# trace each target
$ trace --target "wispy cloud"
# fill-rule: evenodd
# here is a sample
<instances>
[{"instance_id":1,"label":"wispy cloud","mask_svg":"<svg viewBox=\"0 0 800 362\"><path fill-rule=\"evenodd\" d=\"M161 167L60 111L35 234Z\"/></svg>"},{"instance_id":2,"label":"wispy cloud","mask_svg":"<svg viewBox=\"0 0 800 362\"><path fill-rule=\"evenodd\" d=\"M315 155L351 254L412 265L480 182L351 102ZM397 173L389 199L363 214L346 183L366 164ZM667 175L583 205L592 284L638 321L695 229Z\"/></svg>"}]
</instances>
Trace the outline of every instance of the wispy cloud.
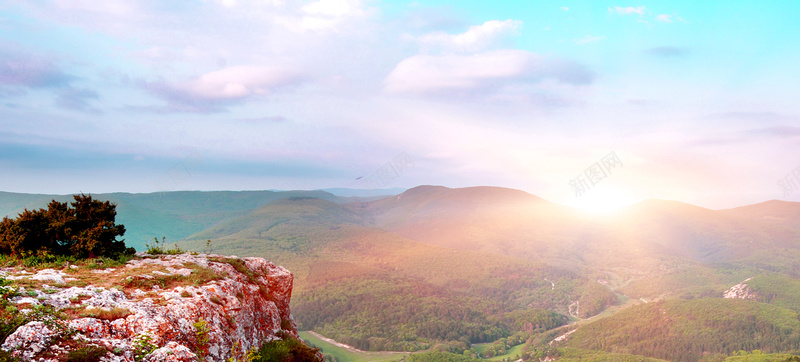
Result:
<instances>
[{"instance_id":1,"label":"wispy cloud","mask_svg":"<svg viewBox=\"0 0 800 362\"><path fill-rule=\"evenodd\" d=\"M689 50L683 47L667 46L660 46L651 48L645 50L645 52L651 55L661 57L681 57L685 56L689 54Z\"/></svg>"},{"instance_id":2,"label":"wispy cloud","mask_svg":"<svg viewBox=\"0 0 800 362\"><path fill-rule=\"evenodd\" d=\"M251 97L268 95L279 88L299 84L303 81L303 77L298 70L282 67L256 66L237 66L207 73L187 81L179 82L147 82L143 83L144 88L165 99L172 103L177 103L183 106L168 108L177 111L195 111L199 112L218 111L218 107L247 99Z\"/></svg>"},{"instance_id":3,"label":"wispy cloud","mask_svg":"<svg viewBox=\"0 0 800 362\"><path fill-rule=\"evenodd\" d=\"M422 35L416 39L424 49L437 48L447 51L462 52L474 52L483 50L487 48L500 38L519 35L523 22L509 19L504 21L496 20L490 20L481 25L471 26L467 31L457 34L448 34L444 32L434 32Z\"/></svg>"},{"instance_id":4,"label":"wispy cloud","mask_svg":"<svg viewBox=\"0 0 800 362\"><path fill-rule=\"evenodd\" d=\"M800 127L792 126L775 126L773 127L768 127L749 130L745 136L751 134L755 134L764 135L769 137L782 138L793 138L800 137Z\"/></svg>"},{"instance_id":5,"label":"wispy cloud","mask_svg":"<svg viewBox=\"0 0 800 362\"><path fill-rule=\"evenodd\" d=\"M52 61L44 58L21 54L17 54L0 52L0 83L5 85L35 88L48 87L57 87L66 86L75 78L65 73Z\"/></svg>"},{"instance_id":6,"label":"wispy cloud","mask_svg":"<svg viewBox=\"0 0 800 362\"><path fill-rule=\"evenodd\" d=\"M731 112L726 112L711 114L704 117L705 119L722 120L728 121L731 120L740 120L762 124L764 123L779 122L795 122L800 120L800 117L789 115L773 112L759 112L737 111L733 111Z\"/></svg>"},{"instance_id":7,"label":"wispy cloud","mask_svg":"<svg viewBox=\"0 0 800 362\"><path fill-rule=\"evenodd\" d=\"M606 39L606 37L604 36L597 36L587 35L579 39L574 40L575 44L580 45L596 42Z\"/></svg>"},{"instance_id":8,"label":"wispy cloud","mask_svg":"<svg viewBox=\"0 0 800 362\"><path fill-rule=\"evenodd\" d=\"M672 23L675 21L686 23L687 21L681 17L676 15L662 14L658 14L655 19L660 22L668 23Z\"/></svg>"},{"instance_id":9,"label":"wispy cloud","mask_svg":"<svg viewBox=\"0 0 800 362\"><path fill-rule=\"evenodd\" d=\"M551 58L520 50L501 50L469 55L417 55L401 61L385 79L385 91L392 93L409 93L414 94L480 92L492 90L513 82L536 83L549 79L572 85L581 85L590 84L594 79L594 74L585 67L570 60Z\"/></svg>"},{"instance_id":10,"label":"wispy cloud","mask_svg":"<svg viewBox=\"0 0 800 362\"><path fill-rule=\"evenodd\" d=\"M330 31L337 32L341 26L345 26L354 19L363 18L367 16L368 12L359 0L320 0L301 7L299 16L286 18L281 21L283 25L296 31Z\"/></svg>"},{"instance_id":11,"label":"wispy cloud","mask_svg":"<svg viewBox=\"0 0 800 362\"><path fill-rule=\"evenodd\" d=\"M612 8L608 8L608 12L615 13L622 15L629 15L633 14L644 15L646 10L646 6L630 7L622 7L616 6Z\"/></svg>"},{"instance_id":12,"label":"wispy cloud","mask_svg":"<svg viewBox=\"0 0 800 362\"><path fill-rule=\"evenodd\" d=\"M657 15L656 18L657 21L671 23L672 21L672 16L667 14L659 14L661 15Z\"/></svg>"},{"instance_id":13,"label":"wispy cloud","mask_svg":"<svg viewBox=\"0 0 800 362\"><path fill-rule=\"evenodd\" d=\"M90 104L90 101L96 100L100 98L98 93L96 91L88 89L77 89L71 87L60 91L55 103L61 108L92 113L99 113L99 110Z\"/></svg>"}]
</instances>

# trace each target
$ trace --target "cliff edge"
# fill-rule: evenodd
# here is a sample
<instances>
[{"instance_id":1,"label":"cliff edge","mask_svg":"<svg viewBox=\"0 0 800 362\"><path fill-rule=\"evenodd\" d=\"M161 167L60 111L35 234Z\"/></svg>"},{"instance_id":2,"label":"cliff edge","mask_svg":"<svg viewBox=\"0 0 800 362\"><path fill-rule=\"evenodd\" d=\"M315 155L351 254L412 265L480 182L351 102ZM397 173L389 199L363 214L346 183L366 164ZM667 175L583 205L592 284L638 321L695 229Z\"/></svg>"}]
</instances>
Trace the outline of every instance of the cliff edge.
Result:
<instances>
[{"instance_id":1,"label":"cliff edge","mask_svg":"<svg viewBox=\"0 0 800 362\"><path fill-rule=\"evenodd\" d=\"M261 258L243 258L198 254L156 256L142 255L116 268L69 265L62 269L26 270L22 268L5 268L2 273L6 280L13 281L17 290L8 301L11 307L35 319L19 327L5 339L2 348L23 361L58 361L79 350L98 350L103 354L99 361L212 361L245 360L247 351L271 340L297 336L296 326L289 309L292 290L293 275L286 269Z\"/></svg>"}]
</instances>

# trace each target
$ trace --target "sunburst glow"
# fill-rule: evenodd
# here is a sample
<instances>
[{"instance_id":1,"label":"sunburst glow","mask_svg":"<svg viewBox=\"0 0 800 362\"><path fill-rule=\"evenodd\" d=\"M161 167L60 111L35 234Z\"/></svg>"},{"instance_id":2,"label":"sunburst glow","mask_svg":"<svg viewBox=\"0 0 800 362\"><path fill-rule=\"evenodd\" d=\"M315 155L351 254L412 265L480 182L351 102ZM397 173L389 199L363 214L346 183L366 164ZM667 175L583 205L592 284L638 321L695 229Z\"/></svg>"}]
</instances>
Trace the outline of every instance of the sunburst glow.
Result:
<instances>
[{"instance_id":1,"label":"sunburst glow","mask_svg":"<svg viewBox=\"0 0 800 362\"><path fill-rule=\"evenodd\" d=\"M568 205L585 213L595 215L607 215L612 214L625 207L635 203L637 200L624 190L616 188L599 188L593 189L577 198Z\"/></svg>"}]
</instances>

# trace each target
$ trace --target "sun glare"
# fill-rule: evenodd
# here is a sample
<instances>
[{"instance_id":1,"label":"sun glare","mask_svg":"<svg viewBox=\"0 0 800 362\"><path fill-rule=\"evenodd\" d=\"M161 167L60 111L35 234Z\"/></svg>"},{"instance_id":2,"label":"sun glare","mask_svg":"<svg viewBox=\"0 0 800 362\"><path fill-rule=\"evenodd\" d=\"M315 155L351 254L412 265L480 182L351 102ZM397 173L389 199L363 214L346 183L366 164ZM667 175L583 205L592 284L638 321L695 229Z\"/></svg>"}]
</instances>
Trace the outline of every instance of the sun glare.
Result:
<instances>
[{"instance_id":1,"label":"sun glare","mask_svg":"<svg viewBox=\"0 0 800 362\"><path fill-rule=\"evenodd\" d=\"M576 198L568 205L587 214L596 215L609 215L614 213L627 206L634 204L636 200L626 192L618 189L604 189L596 188Z\"/></svg>"}]
</instances>

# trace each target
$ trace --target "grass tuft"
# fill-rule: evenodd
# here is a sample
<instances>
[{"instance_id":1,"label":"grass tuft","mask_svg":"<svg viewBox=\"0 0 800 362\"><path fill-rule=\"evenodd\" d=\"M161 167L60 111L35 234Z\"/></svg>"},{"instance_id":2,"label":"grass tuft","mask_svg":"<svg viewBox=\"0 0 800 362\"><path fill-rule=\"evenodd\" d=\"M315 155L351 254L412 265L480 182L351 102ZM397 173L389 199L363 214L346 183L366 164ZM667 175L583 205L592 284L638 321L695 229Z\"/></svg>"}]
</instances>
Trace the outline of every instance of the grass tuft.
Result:
<instances>
[{"instance_id":1,"label":"grass tuft","mask_svg":"<svg viewBox=\"0 0 800 362\"><path fill-rule=\"evenodd\" d=\"M87 309L78 313L79 317L87 317L111 321L123 318L133 314L129 309L120 307L116 307L109 310L97 308Z\"/></svg>"}]
</instances>

